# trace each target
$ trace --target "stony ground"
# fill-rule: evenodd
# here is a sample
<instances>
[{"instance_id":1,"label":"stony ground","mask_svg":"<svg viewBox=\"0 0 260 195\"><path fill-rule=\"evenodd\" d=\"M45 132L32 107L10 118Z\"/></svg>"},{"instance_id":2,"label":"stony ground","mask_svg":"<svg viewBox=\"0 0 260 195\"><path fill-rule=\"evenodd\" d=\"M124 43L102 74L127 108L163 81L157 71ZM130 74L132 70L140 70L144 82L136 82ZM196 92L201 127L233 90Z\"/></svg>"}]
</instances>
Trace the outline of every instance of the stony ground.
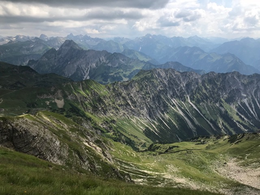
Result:
<instances>
[{"instance_id":1,"label":"stony ground","mask_svg":"<svg viewBox=\"0 0 260 195\"><path fill-rule=\"evenodd\" d=\"M232 158L222 166L218 168L218 172L225 177L229 178L245 185L249 187L244 190L240 192L238 192L222 191L226 194L243 194L258 195L260 192L260 167L256 168L254 166L250 167L250 166L245 167L241 165L240 164L238 160L234 158Z\"/></svg>"}]
</instances>

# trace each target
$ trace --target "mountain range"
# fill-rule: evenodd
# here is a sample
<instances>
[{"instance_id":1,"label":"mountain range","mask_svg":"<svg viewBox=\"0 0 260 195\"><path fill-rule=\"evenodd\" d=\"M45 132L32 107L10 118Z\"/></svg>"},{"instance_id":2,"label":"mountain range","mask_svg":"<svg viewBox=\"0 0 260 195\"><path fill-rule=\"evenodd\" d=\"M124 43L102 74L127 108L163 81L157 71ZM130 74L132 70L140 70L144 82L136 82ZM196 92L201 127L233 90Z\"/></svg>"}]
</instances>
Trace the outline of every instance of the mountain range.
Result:
<instances>
[{"instance_id":1,"label":"mountain range","mask_svg":"<svg viewBox=\"0 0 260 195\"><path fill-rule=\"evenodd\" d=\"M46 41L39 38L29 38L27 37L23 39L19 38L21 39L16 38L15 40L12 40L5 44L1 45L0 46L0 60L9 63L17 65L27 65L27 64L29 60L38 59L47 51L52 48L56 48L60 46L65 40L61 38L49 39Z\"/></svg>"},{"instance_id":2,"label":"mountain range","mask_svg":"<svg viewBox=\"0 0 260 195\"><path fill-rule=\"evenodd\" d=\"M240 40L226 42L212 50L212 52L215 52L221 54L229 53L233 54L237 56L244 62L247 64L249 64L259 69L260 67L259 61L260 61L259 53L260 49L260 39L255 39L257 40L250 38L244 38Z\"/></svg>"},{"instance_id":3,"label":"mountain range","mask_svg":"<svg viewBox=\"0 0 260 195\"><path fill-rule=\"evenodd\" d=\"M88 80L76 83L66 81L65 83L61 82L61 86L57 88L51 88L43 81L47 86L42 89L43 86L34 83L35 77L41 77L28 67L24 67L27 71L23 79L19 78L15 81L13 77L9 78L4 75L2 77L13 82L2 86L1 98L3 102L1 105L5 112L16 112L18 106L21 110L20 114L29 110L47 109L51 108L68 116L79 115L84 118L89 119L90 114L100 121L108 120L113 122L100 123L104 132L115 133L127 138L129 142L135 149L157 141L164 143L190 139L197 136L201 136L219 134L229 134L249 132L254 132L258 131L260 123L259 91L260 89L259 83L260 79L259 75L245 76L236 72L223 74L211 73L202 75L192 72L178 72L172 69L162 69L142 70L134 77L130 81L122 82L106 85L99 84L93 81ZM27 94L26 91L30 91L33 88L34 93ZM124 129L126 124L128 124L128 130ZM17 68L15 67L9 67L8 70ZM11 102L17 102L17 104L11 104ZM45 79L49 78L46 74ZM50 76L49 82L52 80Z\"/></svg>"},{"instance_id":4,"label":"mountain range","mask_svg":"<svg viewBox=\"0 0 260 195\"><path fill-rule=\"evenodd\" d=\"M177 37L170 38L159 35L151 35L149 34L132 40L130 39L117 37L110 40L106 40L98 38L93 38L86 35L73 35L71 34L66 37L48 37L42 34L39 38L23 36L10 37L2 38L4 44L8 39L9 42L0 46L0 60L17 65L26 65L29 60L39 60L41 57L48 49L53 48L57 49L63 44L65 40L72 40L82 48L86 50L90 49L98 51L106 50L110 53L121 53L130 58L137 59L157 65L172 61L176 61L184 65L194 69L199 69L208 72L212 71L225 73L226 72L237 71L243 74L248 74L259 73L258 65L259 65L258 49L259 41L254 39L246 38L236 41L227 42L227 40L221 39L207 39L194 36L189 38Z\"/></svg>"},{"instance_id":5,"label":"mountain range","mask_svg":"<svg viewBox=\"0 0 260 195\"><path fill-rule=\"evenodd\" d=\"M258 69L253 67L253 66L246 65L244 62L234 55L230 53L225 53L221 55L216 53L207 53L197 47L179 47L179 48L168 51L168 54L165 54L166 57L163 57L163 59L158 61L177 61L181 63L186 66L190 67L194 69L199 69L208 72L215 71L213 72L223 73L228 72L237 71L243 74L248 74L259 73Z\"/></svg>"},{"instance_id":6,"label":"mountain range","mask_svg":"<svg viewBox=\"0 0 260 195\"><path fill-rule=\"evenodd\" d=\"M27 64L41 74L51 73L55 73L65 77L71 78L73 80L78 81L88 79L92 79L101 83L109 83L117 81L125 81L130 79L142 69L165 68L173 68L179 71L194 71L199 73L203 73L203 71L208 72L212 71L219 72L228 72L237 71L246 74L251 74L259 72L258 70L250 66L245 65L244 63L233 55L229 54L222 55L214 54L207 54L198 48L182 47L173 52L169 60L175 62L170 62L163 64L159 64L155 65L151 64L152 59L141 53L130 50L124 50L124 54L128 55L128 57L120 53L110 53L106 51L85 50L80 47L72 40L66 40L57 51L55 48L49 50L38 60L30 60ZM176 61L180 61L188 67L186 67Z\"/></svg>"},{"instance_id":7,"label":"mountain range","mask_svg":"<svg viewBox=\"0 0 260 195\"><path fill-rule=\"evenodd\" d=\"M106 51L84 50L78 46L75 42L71 40L66 40L58 50L51 49L44 54L38 61L32 60L28 62L28 66L34 69L38 72L42 74L51 73L55 73L65 77L71 78L73 80L78 81L88 79L92 79L101 83L109 83L117 81L124 81L130 79L142 69L163 68L163 67L170 68L175 68L181 71L197 71L190 68L188 68L176 62L169 63L162 65L154 65L144 61L151 61L148 57L139 53L131 51L124 51L128 55L132 57L132 58L127 57L120 53L109 53ZM142 61L137 58L145 58L148 60Z\"/></svg>"}]
</instances>

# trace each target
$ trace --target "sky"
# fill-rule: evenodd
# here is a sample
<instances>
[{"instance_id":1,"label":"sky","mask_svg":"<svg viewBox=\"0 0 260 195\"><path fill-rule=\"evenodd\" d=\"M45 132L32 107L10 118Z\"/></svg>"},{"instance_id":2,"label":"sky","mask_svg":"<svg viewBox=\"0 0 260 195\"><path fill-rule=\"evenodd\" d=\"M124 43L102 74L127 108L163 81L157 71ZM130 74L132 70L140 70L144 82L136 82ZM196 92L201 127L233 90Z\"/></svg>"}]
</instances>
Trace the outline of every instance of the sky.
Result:
<instances>
[{"instance_id":1,"label":"sky","mask_svg":"<svg viewBox=\"0 0 260 195\"><path fill-rule=\"evenodd\" d=\"M0 36L12 36L19 35L38 36L43 33L49 36L65 36L71 33L75 35L79 34L102 38L123 37L132 38L142 36L146 34L160 34L170 37L177 36L188 37L192 36L209 37L238 38L245 37L260 38L260 1L256 0L0 0Z\"/></svg>"}]
</instances>

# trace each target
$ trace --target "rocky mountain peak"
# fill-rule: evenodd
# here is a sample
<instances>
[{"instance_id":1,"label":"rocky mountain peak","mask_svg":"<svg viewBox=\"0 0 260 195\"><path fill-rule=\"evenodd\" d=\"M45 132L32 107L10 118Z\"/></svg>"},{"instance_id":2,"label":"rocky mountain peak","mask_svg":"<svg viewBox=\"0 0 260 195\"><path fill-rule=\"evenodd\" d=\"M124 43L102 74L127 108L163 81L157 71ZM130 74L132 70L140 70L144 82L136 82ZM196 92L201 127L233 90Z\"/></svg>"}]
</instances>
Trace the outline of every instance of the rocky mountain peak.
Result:
<instances>
[{"instance_id":1,"label":"rocky mountain peak","mask_svg":"<svg viewBox=\"0 0 260 195\"><path fill-rule=\"evenodd\" d=\"M47 39L49 39L47 35L43 34L41 34L39 38L42 40L47 41L49 40Z\"/></svg>"},{"instance_id":2,"label":"rocky mountain peak","mask_svg":"<svg viewBox=\"0 0 260 195\"><path fill-rule=\"evenodd\" d=\"M60 50L66 50L71 48L79 50L84 50L76 44L73 40L66 40L61 46L59 49Z\"/></svg>"},{"instance_id":3,"label":"rocky mountain peak","mask_svg":"<svg viewBox=\"0 0 260 195\"><path fill-rule=\"evenodd\" d=\"M76 44L73 40L66 40L60 47L58 50L58 54L62 56L64 56L68 54L69 52L70 56L74 51L82 51L83 49Z\"/></svg>"}]
</instances>

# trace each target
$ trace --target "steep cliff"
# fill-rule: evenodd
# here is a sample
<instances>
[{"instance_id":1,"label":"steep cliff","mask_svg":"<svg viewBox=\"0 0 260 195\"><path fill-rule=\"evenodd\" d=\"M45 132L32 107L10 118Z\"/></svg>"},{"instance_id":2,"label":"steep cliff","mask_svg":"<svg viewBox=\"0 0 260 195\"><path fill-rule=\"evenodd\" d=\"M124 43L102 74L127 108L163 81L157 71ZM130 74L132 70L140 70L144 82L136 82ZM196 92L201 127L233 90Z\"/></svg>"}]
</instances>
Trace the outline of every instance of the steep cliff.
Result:
<instances>
[{"instance_id":1,"label":"steep cliff","mask_svg":"<svg viewBox=\"0 0 260 195\"><path fill-rule=\"evenodd\" d=\"M25 112L35 114L40 110L49 110L53 112L57 112L71 118L75 116L80 117L89 122L90 126L101 132L106 136L115 140L130 144L134 148L144 148L154 142L159 142L166 143L189 139L194 137L207 135L230 134L249 132L257 132L260 126L260 105L259 101L260 95L260 76L256 74L248 76L242 75L236 72L223 74L211 73L201 75L191 72L185 72L181 73L171 69L166 70L160 69L145 71L140 71L132 80L124 82L119 82L107 85L103 85L90 80L79 82L60 82L55 85L51 83L43 88L39 86L27 86L25 81L20 83L20 88L14 89L10 89L0 96L2 103L0 104L3 114L14 113L21 114ZM49 79L46 75L41 82Z\"/></svg>"},{"instance_id":2,"label":"steep cliff","mask_svg":"<svg viewBox=\"0 0 260 195\"><path fill-rule=\"evenodd\" d=\"M45 160L61 165L65 165L78 171L84 169L98 175L110 178L116 178L128 181L132 180L126 175L121 173L113 165L114 160L113 159L109 152L110 148L110 144L104 140L90 127L89 127L86 122L85 127L79 125L73 121L61 115L50 112L40 112L36 115L21 115L17 117L4 117L0 118L0 145L13 149L17 151L32 155Z\"/></svg>"},{"instance_id":3,"label":"steep cliff","mask_svg":"<svg viewBox=\"0 0 260 195\"><path fill-rule=\"evenodd\" d=\"M83 82L71 85L69 84L75 91L80 91L79 95L68 94L68 98L75 102L79 102L78 106L86 112L93 113L97 116L104 117L117 118L115 128L123 134L131 139L138 140L140 145L144 144L147 140L142 138L139 134L144 134L149 140L163 142L170 142L189 139L196 136L218 134L230 134L246 132L258 131L260 123L259 118L260 114L259 99L260 90L259 85L260 78L257 74L249 76L242 75L236 72L232 73L222 74L210 73L202 76L191 72L181 73L171 69L167 70L158 69L150 71L141 71L135 78L130 81L104 86L91 82ZM127 128L126 124L130 125Z\"/></svg>"}]
</instances>

